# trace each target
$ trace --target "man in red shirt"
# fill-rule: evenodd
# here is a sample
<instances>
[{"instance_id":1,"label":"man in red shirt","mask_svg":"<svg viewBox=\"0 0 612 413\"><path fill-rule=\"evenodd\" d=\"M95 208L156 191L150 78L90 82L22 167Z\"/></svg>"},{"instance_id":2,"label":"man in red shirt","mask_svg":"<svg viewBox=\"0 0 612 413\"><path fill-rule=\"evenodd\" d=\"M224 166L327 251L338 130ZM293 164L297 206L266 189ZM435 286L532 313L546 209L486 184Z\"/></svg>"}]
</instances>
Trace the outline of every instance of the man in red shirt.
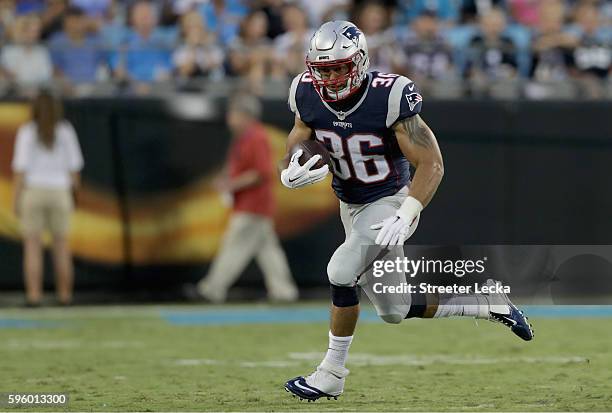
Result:
<instances>
[{"instance_id":1,"label":"man in red shirt","mask_svg":"<svg viewBox=\"0 0 612 413\"><path fill-rule=\"evenodd\" d=\"M224 236L220 250L214 260L207 276L198 283L198 292L209 301L217 303L225 301L228 289L235 282L251 259L255 258L263 273L269 298L275 301L293 301L297 299L298 293L292 278L285 254L281 247L273 226L274 205L273 186L275 179L271 149L265 129L258 119L261 113L261 105L257 98L251 95L241 94L231 99L228 104L226 120L233 137L228 156L227 172L224 178L217 180L217 189L233 197L233 209L229 225Z\"/></svg>"}]
</instances>

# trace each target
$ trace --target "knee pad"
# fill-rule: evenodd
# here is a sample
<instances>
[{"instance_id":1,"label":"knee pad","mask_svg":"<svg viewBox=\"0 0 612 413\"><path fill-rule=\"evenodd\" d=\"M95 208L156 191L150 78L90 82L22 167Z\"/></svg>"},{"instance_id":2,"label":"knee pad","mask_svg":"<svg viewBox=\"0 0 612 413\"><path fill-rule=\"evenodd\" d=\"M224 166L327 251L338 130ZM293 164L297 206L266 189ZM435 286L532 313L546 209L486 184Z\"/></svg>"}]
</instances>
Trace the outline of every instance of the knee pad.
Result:
<instances>
[{"instance_id":1,"label":"knee pad","mask_svg":"<svg viewBox=\"0 0 612 413\"><path fill-rule=\"evenodd\" d=\"M389 314L385 315L380 315L380 318L387 323L394 324L398 324L402 322L403 318L403 316L399 314Z\"/></svg>"},{"instance_id":2,"label":"knee pad","mask_svg":"<svg viewBox=\"0 0 612 413\"><path fill-rule=\"evenodd\" d=\"M338 264L337 266L333 259L328 265L327 270L329 282L333 285L349 287L355 284L356 275L354 271L350 268L344 267Z\"/></svg>"},{"instance_id":3,"label":"knee pad","mask_svg":"<svg viewBox=\"0 0 612 413\"><path fill-rule=\"evenodd\" d=\"M337 286L332 284L331 287L332 302L334 306L339 307L347 307L354 306L359 304L359 295L357 290L357 286L348 287L344 286Z\"/></svg>"},{"instance_id":4,"label":"knee pad","mask_svg":"<svg viewBox=\"0 0 612 413\"><path fill-rule=\"evenodd\" d=\"M410 309L408 313L405 318L423 318L427 308L427 298L426 294L420 293L411 293L411 304Z\"/></svg>"}]
</instances>

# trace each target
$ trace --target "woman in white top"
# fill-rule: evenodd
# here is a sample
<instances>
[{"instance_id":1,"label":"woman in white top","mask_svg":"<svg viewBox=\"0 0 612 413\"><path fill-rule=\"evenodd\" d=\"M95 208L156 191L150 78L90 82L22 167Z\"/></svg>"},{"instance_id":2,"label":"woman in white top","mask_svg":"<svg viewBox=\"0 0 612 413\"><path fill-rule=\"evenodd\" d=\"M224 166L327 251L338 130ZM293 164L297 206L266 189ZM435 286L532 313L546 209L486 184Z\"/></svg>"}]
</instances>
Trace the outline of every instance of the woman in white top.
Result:
<instances>
[{"instance_id":1,"label":"woman in white top","mask_svg":"<svg viewBox=\"0 0 612 413\"><path fill-rule=\"evenodd\" d=\"M78 188L80 180L79 172L83 166L83 159L75 131L71 124L63 118L63 110L60 102L47 92L42 92L32 102L32 112L33 120L21 126L18 131L12 165L15 178L14 209L21 222L24 239L24 280L28 305L38 305L42 299L43 281L43 260L41 236L44 230L50 230L53 246L52 252L56 277L56 289L59 302L68 305L72 299L73 277L73 265L68 240L69 223L73 205L72 190Z\"/></svg>"}]
</instances>

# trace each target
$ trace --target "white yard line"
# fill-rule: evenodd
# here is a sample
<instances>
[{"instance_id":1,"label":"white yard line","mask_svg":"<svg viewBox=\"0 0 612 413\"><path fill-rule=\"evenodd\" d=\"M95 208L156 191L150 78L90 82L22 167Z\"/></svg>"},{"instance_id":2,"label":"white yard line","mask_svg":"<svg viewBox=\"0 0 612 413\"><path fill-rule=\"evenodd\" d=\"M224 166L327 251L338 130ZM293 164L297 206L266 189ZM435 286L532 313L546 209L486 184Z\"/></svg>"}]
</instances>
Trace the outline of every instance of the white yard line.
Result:
<instances>
[{"instance_id":1,"label":"white yard line","mask_svg":"<svg viewBox=\"0 0 612 413\"><path fill-rule=\"evenodd\" d=\"M226 364L226 362L222 360L206 359L178 359L180 360L175 360L173 364L180 366L190 366L211 365L219 365Z\"/></svg>"},{"instance_id":2,"label":"white yard line","mask_svg":"<svg viewBox=\"0 0 612 413\"><path fill-rule=\"evenodd\" d=\"M511 357L452 356L439 354L422 356L408 355L401 355L385 356L366 353L354 353L349 356L348 366L387 366L391 365L416 366L422 366L438 364L463 365L479 365L521 363L550 364L585 363L589 360L581 356L573 356ZM289 360L277 360L259 361L237 360L195 359L182 359L174 360L171 364L184 367L191 366L219 365L228 366L234 366L246 368L282 368L298 366L308 362L318 362L323 359L324 353L314 352L310 353L288 353Z\"/></svg>"},{"instance_id":3,"label":"white yard line","mask_svg":"<svg viewBox=\"0 0 612 413\"><path fill-rule=\"evenodd\" d=\"M34 340L24 339L10 339L0 343L0 349L15 351L38 349L42 350L63 349L90 349L94 348L109 349L116 349L139 348L146 346L144 342L134 341L96 341L88 342L77 340L56 340L38 339Z\"/></svg>"},{"instance_id":4,"label":"white yard line","mask_svg":"<svg viewBox=\"0 0 612 413\"><path fill-rule=\"evenodd\" d=\"M274 360L272 361L260 361L256 362L246 361L241 362L238 364L240 367L253 368L257 368L261 367L266 368L283 368L295 366L299 365L300 363L295 361L281 360Z\"/></svg>"},{"instance_id":5,"label":"white yard line","mask_svg":"<svg viewBox=\"0 0 612 413\"><path fill-rule=\"evenodd\" d=\"M416 356L418 355L393 355L389 356L366 353L353 353L349 355L348 364L361 366L366 365L376 365L380 366L393 365L399 365L418 366L438 364L472 365L485 364L526 363L561 364L572 363L586 363L588 358L580 356L552 356L530 357L525 356L503 357L469 356L452 356L439 354ZM294 360L313 361L319 361L323 359L324 353L313 352L311 353L289 353L289 358Z\"/></svg>"}]
</instances>

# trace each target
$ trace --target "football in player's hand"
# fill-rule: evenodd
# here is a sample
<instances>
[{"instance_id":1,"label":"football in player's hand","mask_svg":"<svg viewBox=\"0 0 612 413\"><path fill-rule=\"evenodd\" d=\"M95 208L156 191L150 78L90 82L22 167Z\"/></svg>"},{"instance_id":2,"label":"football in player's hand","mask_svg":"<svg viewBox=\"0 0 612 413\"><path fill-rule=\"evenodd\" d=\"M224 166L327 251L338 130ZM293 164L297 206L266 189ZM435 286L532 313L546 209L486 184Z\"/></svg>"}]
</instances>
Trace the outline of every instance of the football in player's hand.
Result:
<instances>
[{"instance_id":1,"label":"football in player's hand","mask_svg":"<svg viewBox=\"0 0 612 413\"><path fill-rule=\"evenodd\" d=\"M298 160L299 164L302 165L308 161L309 159L318 154L321 155L321 159L310 169L317 169L322 167L327 164L331 172L332 164L331 158L328 151L324 145L317 141L313 140L306 140L295 145L291 150L291 154L295 153L298 149L302 149L303 153Z\"/></svg>"}]
</instances>

